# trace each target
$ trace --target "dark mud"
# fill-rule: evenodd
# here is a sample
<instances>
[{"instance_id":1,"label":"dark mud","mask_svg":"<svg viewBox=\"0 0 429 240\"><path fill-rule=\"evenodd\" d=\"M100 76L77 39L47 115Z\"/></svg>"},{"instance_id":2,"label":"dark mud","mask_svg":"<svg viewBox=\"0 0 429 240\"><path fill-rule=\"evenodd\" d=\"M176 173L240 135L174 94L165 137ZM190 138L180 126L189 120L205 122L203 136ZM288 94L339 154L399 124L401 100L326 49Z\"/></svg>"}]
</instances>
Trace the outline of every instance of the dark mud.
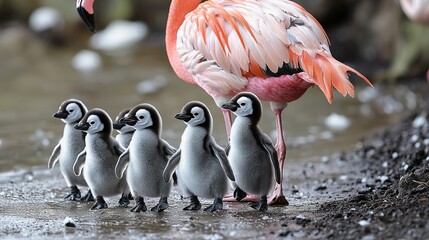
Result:
<instances>
[{"instance_id":1,"label":"dark mud","mask_svg":"<svg viewBox=\"0 0 429 240\"><path fill-rule=\"evenodd\" d=\"M301 226L296 229L286 229L278 235L290 238L299 238L304 237L314 239L429 239L429 102L429 98L423 107L403 119L396 125L372 136L364 138L354 150L340 155L334 159L346 165L351 164L357 170L349 173L347 183L343 191L350 191L349 196L341 200L328 201L320 205L313 219L295 219L296 224ZM322 188L332 188L329 183Z\"/></svg>"}]
</instances>

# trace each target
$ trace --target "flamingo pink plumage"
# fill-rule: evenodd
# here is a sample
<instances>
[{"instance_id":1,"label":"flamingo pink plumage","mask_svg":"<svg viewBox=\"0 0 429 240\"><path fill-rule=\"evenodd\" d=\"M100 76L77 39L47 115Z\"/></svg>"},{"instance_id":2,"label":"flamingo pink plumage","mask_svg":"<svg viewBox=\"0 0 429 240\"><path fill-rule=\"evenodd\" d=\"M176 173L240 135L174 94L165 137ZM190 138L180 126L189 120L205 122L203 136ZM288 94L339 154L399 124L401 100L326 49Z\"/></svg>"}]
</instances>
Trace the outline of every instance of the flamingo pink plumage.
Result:
<instances>
[{"instance_id":1,"label":"flamingo pink plumage","mask_svg":"<svg viewBox=\"0 0 429 240\"><path fill-rule=\"evenodd\" d=\"M323 92L330 104L333 98L332 87L336 88L343 96L354 95L353 85L349 82L347 72L353 72L372 86L368 79L357 71L333 58L330 52L328 37L319 22L301 6L294 2L285 0L172 0L170 7L166 31L166 48L171 65L178 77L189 83L203 88L214 100L219 107L236 94L243 91L254 92L261 100L270 101L272 110L275 112L278 137L276 147L282 172L286 153L286 147L283 136L281 113L288 103L300 98L310 86L317 85ZM281 183L276 189L269 201L272 204L288 205L282 191ZM92 6L86 12L91 13L93 0L78 0L79 13L84 15L88 4ZM230 112L223 110L228 136L231 126ZM85 21L91 30L94 21ZM94 17L90 14L82 18L90 20Z\"/></svg>"}]
</instances>

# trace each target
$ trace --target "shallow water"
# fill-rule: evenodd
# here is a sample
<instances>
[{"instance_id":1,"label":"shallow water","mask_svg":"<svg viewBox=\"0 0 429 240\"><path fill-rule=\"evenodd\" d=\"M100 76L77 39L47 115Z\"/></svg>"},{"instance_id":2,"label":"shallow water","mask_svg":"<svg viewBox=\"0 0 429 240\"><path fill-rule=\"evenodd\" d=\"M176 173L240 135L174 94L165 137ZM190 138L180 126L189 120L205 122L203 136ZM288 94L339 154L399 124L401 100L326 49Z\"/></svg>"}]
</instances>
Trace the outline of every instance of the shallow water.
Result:
<instances>
[{"instance_id":1,"label":"shallow water","mask_svg":"<svg viewBox=\"0 0 429 240\"><path fill-rule=\"evenodd\" d=\"M301 189L302 195L289 197L294 208L281 208L265 214L255 213L246 206L239 204L226 204L224 212L213 214L182 212L183 204L175 191L170 210L160 215L146 213L141 217L119 208L95 212L88 211L91 204L63 202L61 198L67 191L57 168L47 171L47 159L62 134L63 123L52 116L62 101L71 97L80 99L90 108L99 107L104 109L114 118L119 111L142 102L151 103L159 109L163 118L163 137L173 145L178 146L184 124L173 117L187 101L196 100L205 102L211 110L214 118L214 135L220 144L226 145L226 137L221 113L207 94L200 89L180 81L174 74L169 66L163 47L149 42L127 56L113 57L103 53L103 68L93 73L80 73L73 69L70 63L76 49L58 49L44 48L38 53L17 52L9 58L1 58L0 119L0 177L2 201L1 211L6 221L0 227L1 231L12 237L25 237L35 231L38 237L66 238L80 236L84 237L123 236L144 236L149 239L161 236L173 239L191 234L195 238L217 239L243 237L265 237L273 225L280 227L280 223L288 214L305 213L316 206L302 204L315 200L304 197L308 195L316 195L311 187L304 187L319 181L316 176L303 173L303 169L314 164L324 164L323 170L329 175L340 175L341 162L329 161L328 156L354 147L363 136L389 125L414 108L426 91L426 87L413 87L420 90L413 92L409 86L376 86L376 92L359 84L356 91L359 97L355 98L336 96L334 103L329 105L318 88L309 89L302 99L290 104L284 112L284 127L288 149L285 171L285 192L289 196L294 184ZM344 131L330 130L324 123L325 118L335 112L350 120L350 126ZM140 94L135 86L143 80L165 79L167 84L151 94ZM275 139L275 123L269 105L265 104L261 128ZM68 215L78 221L78 229L64 229L62 221ZM109 204L114 206L116 200L111 198ZM155 203L153 199L148 204Z\"/></svg>"}]
</instances>

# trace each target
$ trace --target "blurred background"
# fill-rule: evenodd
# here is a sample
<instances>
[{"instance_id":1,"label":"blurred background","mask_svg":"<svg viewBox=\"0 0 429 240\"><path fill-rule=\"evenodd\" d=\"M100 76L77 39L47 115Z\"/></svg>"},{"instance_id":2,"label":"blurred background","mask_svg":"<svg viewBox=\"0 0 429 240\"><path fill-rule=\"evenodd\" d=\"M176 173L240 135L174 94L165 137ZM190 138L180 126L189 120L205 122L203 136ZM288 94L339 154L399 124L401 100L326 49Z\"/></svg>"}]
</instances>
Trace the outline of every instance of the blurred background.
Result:
<instances>
[{"instance_id":1,"label":"blurred background","mask_svg":"<svg viewBox=\"0 0 429 240\"><path fill-rule=\"evenodd\" d=\"M205 102L211 109L215 120L214 135L222 145L227 142L221 115L210 97L198 87L188 85L177 78L169 65L165 51L164 32L170 0L109 0L97 1L95 5L98 32L93 34L87 30L76 12L74 0L0 0L0 172L13 171L26 171L38 166L45 168L50 154L62 134L63 122L51 117L62 101L71 98L79 98L90 108L102 107L114 118L118 112L142 102L147 102L156 106L162 114L164 121L163 137L177 148L185 124L172 118L187 101L196 100ZM425 76L429 66L429 27L408 20L396 0L334 0L306 1L297 1L318 19L330 37L333 56L360 71L375 84L375 89L367 88L357 81L357 98L343 98L337 95L333 105L329 105L318 88L310 89L301 99L289 105L284 114L285 131L289 148L288 161L318 161L328 155L354 146L362 136L392 123L406 113L415 110L423 101L427 92ZM264 131L275 137L275 124L269 106L265 105L265 114L261 124Z\"/></svg>"}]
</instances>

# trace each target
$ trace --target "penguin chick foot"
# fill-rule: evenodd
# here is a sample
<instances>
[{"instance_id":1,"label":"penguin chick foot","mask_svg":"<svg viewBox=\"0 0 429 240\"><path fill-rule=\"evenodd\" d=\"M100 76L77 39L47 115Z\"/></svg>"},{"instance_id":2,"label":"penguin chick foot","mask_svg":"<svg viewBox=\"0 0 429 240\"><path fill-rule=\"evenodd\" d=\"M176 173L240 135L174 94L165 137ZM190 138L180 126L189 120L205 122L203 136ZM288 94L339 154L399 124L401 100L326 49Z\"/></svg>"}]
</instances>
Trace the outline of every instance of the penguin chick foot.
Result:
<instances>
[{"instance_id":1,"label":"penguin chick foot","mask_svg":"<svg viewBox=\"0 0 429 240\"><path fill-rule=\"evenodd\" d=\"M85 193L84 197L83 195L80 200L86 202L95 201L95 200L90 189L89 189L87 193L86 195Z\"/></svg>"},{"instance_id":2,"label":"penguin chick foot","mask_svg":"<svg viewBox=\"0 0 429 240\"><path fill-rule=\"evenodd\" d=\"M216 198L213 203L213 204L208 207L205 208L204 211L209 212L214 212L218 210L222 210L223 208L223 203L221 198Z\"/></svg>"},{"instance_id":3,"label":"penguin chick foot","mask_svg":"<svg viewBox=\"0 0 429 240\"><path fill-rule=\"evenodd\" d=\"M234 191L233 195L236 200L237 201L239 202L247 196L247 193L240 189L241 188L236 188Z\"/></svg>"},{"instance_id":4,"label":"penguin chick foot","mask_svg":"<svg viewBox=\"0 0 429 240\"><path fill-rule=\"evenodd\" d=\"M159 202L155 207L151 208L151 211L158 212L162 212L169 207L167 200L167 198L164 198L164 197L160 199Z\"/></svg>"},{"instance_id":5,"label":"penguin chick foot","mask_svg":"<svg viewBox=\"0 0 429 240\"><path fill-rule=\"evenodd\" d=\"M268 209L267 198L266 196L262 196L259 202L258 203L254 203L250 205L253 209L260 211L267 211Z\"/></svg>"},{"instance_id":6,"label":"penguin chick foot","mask_svg":"<svg viewBox=\"0 0 429 240\"><path fill-rule=\"evenodd\" d=\"M129 195L130 194L122 194L122 195L118 203L119 206L122 207L126 207L130 204Z\"/></svg>"},{"instance_id":7,"label":"penguin chick foot","mask_svg":"<svg viewBox=\"0 0 429 240\"><path fill-rule=\"evenodd\" d=\"M195 211L201 209L201 204L197 197L195 196L191 196L191 204L184 208L182 209L186 211L192 210Z\"/></svg>"},{"instance_id":8,"label":"penguin chick foot","mask_svg":"<svg viewBox=\"0 0 429 240\"><path fill-rule=\"evenodd\" d=\"M92 206L90 210L95 210L108 208L108 206L103 197L101 196L97 196L96 199L96 203Z\"/></svg>"},{"instance_id":9,"label":"penguin chick foot","mask_svg":"<svg viewBox=\"0 0 429 240\"><path fill-rule=\"evenodd\" d=\"M245 198L241 199L240 202L258 202L260 198L260 196L251 194L247 194ZM234 196L233 194L227 194L229 195L225 195L223 199L223 202L237 202L237 200Z\"/></svg>"},{"instance_id":10,"label":"penguin chick foot","mask_svg":"<svg viewBox=\"0 0 429 240\"><path fill-rule=\"evenodd\" d=\"M146 212L147 210L147 208L144 201L144 198L142 197L137 196L135 199L136 199L136 205L129 211L134 212L138 212L136 213L142 212Z\"/></svg>"},{"instance_id":11,"label":"penguin chick foot","mask_svg":"<svg viewBox=\"0 0 429 240\"><path fill-rule=\"evenodd\" d=\"M72 201L76 201L80 199L81 199L81 193L79 189L75 185L70 187L70 194L67 195L63 198L66 200Z\"/></svg>"}]
</instances>

